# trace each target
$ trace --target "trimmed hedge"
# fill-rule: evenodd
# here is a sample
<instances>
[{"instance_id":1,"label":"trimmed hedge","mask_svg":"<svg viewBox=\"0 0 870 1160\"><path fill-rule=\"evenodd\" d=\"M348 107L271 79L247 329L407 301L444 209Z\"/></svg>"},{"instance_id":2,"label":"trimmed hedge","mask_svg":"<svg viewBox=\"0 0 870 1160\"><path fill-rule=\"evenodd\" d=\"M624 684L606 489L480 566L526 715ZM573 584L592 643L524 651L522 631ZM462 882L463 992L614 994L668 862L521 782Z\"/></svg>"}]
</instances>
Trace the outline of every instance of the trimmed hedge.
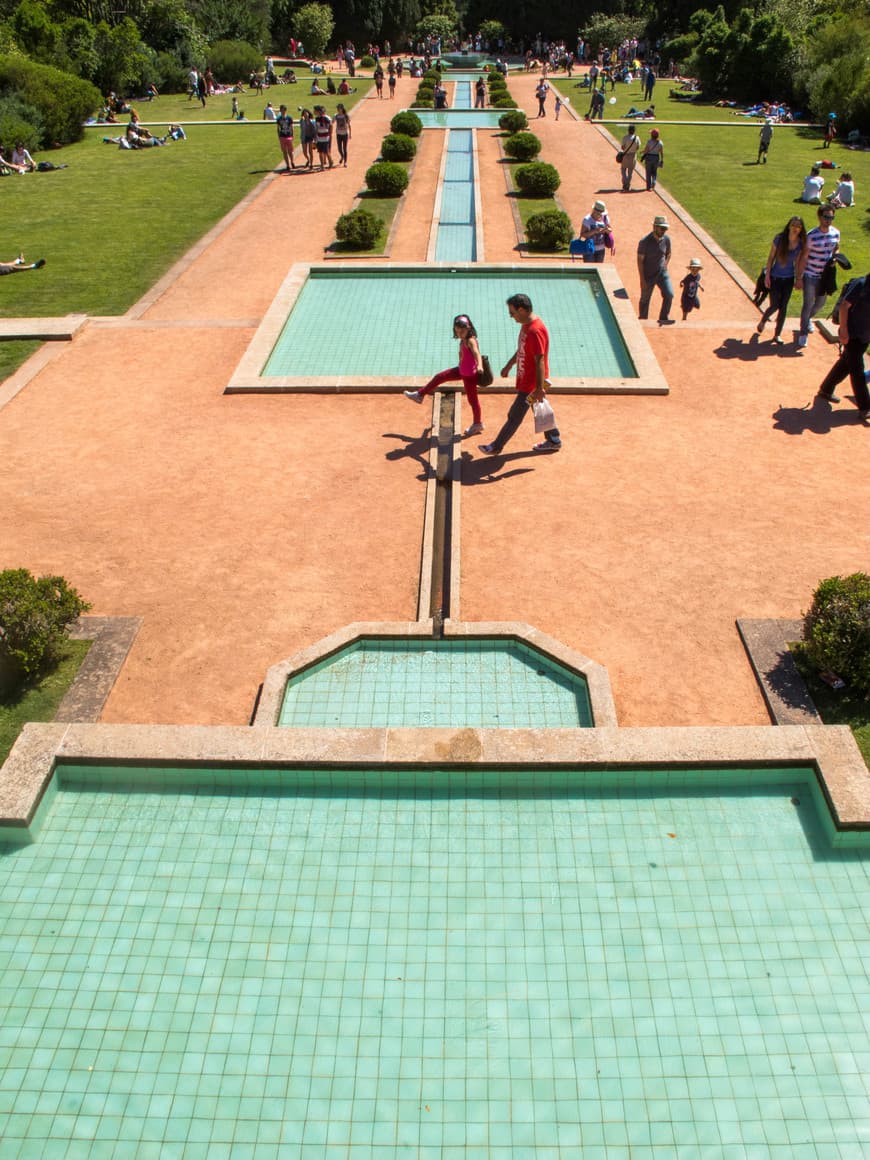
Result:
<instances>
[{"instance_id":1,"label":"trimmed hedge","mask_svg":"<svg viewBox=\"0 0 870 1160\"><path fill-rule=\"evenodd\" d=\"M490 102L491 106L497 109L517 109L517 103L509 94L505 93L491 98Z\"/></svg>"},{"instance_id":2,"label":"trimmed hedge","mask_svg":"<svg viewBox=\"0 0 870 1160\"><path fill-rule=\"evenodd\" d=\"M417 148L416 141L410 136L399 133L393 133L384 137L381 147L381 156L385 161L406 162L414 158Z\"/></svg>"},{"instance_id":3,"label":"trimmed hedge","mask_svg":"<svg viewBox=\"0 0 870 1160\"><path fill-rule=\"evenodd\" d=\"M858 572L845 577L835 576L822 581L814 593L813 603L805 618L803 651L810 663L820 671L831 671L856 689L870 694L870 575Z\"/></svg>"},{"instance_id":4,"label":"trimmed hedge","mask_svg":"<svg viewBox=\"0 0 870 1160\"><path fill-rule=\"evenodd\" d=\"M503 130L513 134L525 130L528 126L528 120L526 115L522 110L517 109L504 112L499 118L499 127Z\"/></svg>"},{"instance_id":5,"label":"trimmed hedge","mask_svg":"<svg viewBox=\"0 0 870 1160\"><path fill-rule=\"evenodd\" d=\"M540 162L532 162L518 167L514 173L515 182L521 194L530 197L549 197L553 195L561 184L560 176L554 166L548 163Z\"/></svg>"},{"instance_id":6,"label":"trimmed hedge","mask_svg":"<svg viewBox=\"0 0 870 1160\"><path fill-rule=\"evenodd\" d=\"M217 79L222 82L234 84L239 77L246 76L263 68L263 54L255 47L244 40L216 40L208 49L208 64Z\"/></svg>"},{"instance_id":7,"label":"trimmed hedge","mask_svg":"<svg viewBox=\"0 0 870 1160\"><path fill-rule=\"evenodd\" d=\"M85 120L100 109L103 100L99 90L89 82L52 67L35 63L24 57L2 56L0 60L0 96L14 96L40 113L44 123L44 145L68 144L83 138Z\"/></svg>"},{"instance_id":8,"label":"trimmed hedge","mask_svg":"<svg viewBox=\"0 0 870 1160\"><path fill-rule=\"evenodd\" d=\"M402 134L414 138L419 137L423 129L423 125L421 119L415 114L406 110L395 115L390 122L390 128L392 133L397 134Z\"/></svg>"},{"instance_id":9,"label":"trimmed hedge","mask_svg":"<svg viewBox=\"0 0 870 1160\"><path fill-rule=\"evenodd\" d=\"M504 151L509 157L522 162L532 161L540 153L542 146L541 140L531 132L517 132L506 139L503 144Z\"/></svg>"},{"instance_id":10,"label":"trimmed hedge","mask_svg":"<svg viewBox=\"0 0 870 1160\"><path fill-rule=\"evenodd\" d=\"M411 108L434 109L434 99L415 99L411 104Z\"/></svg>"},{"instance_id":11,"label":"trimmed hedge","mask_svg":"<svg viewBox=\"0 0 870 1160\"><path fill-rule=\"evenodd\" d=\"M27 569L6 569L0 573L0 687L15 687L36 677L55 656L73 621L91 607L63 577L48 575L36 578Z\"/></svg>"},{"instance_id":12,"label":"trimmed hedge","mask_svg":"<svg viewBox=\"0 0 870 1160\"><path fill-rule=\"evenodd\" d=\"M396 197L401 195L408 186L409 180L407 171L399 162L383 161L373 164L367 171L365 175L366 186L373 194L383 197Z\"/></svg>"},{"instance_id":13,"label":"trimmed hedge","mask_svg":"<svg viewBox=\"0 0 870 1160\"><path fill-rule=\"evenodd\" d=\"M529 243L537 249L555 251L566 247L574 236L571 220L565 212L554 209L534 214L528 220L526 227L526 232Z\"/></svg>"},{"instance_id":14,"label":"trimmed hedge","mask_svg":"<svg viewBox=\"0 0 870 1160\"><path fill-rule=\"evenodd\" d=\"M358 67L365 69L374 69L376 66L376 59L370 55L364 55L359 62Z\"/></svg>"},{"instance_id":15,"label":"trimmed hedge","mask_svg":"<svg viewBox=\"0 0 870 1160\"><path fill-rule=\"evenodd\" d=\"M335 229L336 238L340 241L355 249L362 250L369 250L375 245L383 229L383 223L373 214L360 207L338 218Z\"/></svg>"}]
</instances>

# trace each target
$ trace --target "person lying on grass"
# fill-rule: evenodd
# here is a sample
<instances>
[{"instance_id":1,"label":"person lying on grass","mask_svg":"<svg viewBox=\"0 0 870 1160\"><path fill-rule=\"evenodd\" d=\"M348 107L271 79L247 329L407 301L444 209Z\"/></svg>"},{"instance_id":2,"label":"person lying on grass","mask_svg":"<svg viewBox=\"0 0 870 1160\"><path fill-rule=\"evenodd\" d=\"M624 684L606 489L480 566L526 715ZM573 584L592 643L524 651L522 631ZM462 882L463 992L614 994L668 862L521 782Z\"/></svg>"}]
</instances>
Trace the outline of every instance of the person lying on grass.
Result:
<instances>
[{"instance_id":1,"label":"person lying on grass","mask_svg":"<svg viewBox=\"0 0 870 1160\"><path fill-rule=\"evenodd\" d=\"M19 254L18 258L9 262L0 262L0 276L38 269L44 267L46 263L45 259L40 259L32 263L25 263L23 254Z\"/></svg>"}]
</instances>

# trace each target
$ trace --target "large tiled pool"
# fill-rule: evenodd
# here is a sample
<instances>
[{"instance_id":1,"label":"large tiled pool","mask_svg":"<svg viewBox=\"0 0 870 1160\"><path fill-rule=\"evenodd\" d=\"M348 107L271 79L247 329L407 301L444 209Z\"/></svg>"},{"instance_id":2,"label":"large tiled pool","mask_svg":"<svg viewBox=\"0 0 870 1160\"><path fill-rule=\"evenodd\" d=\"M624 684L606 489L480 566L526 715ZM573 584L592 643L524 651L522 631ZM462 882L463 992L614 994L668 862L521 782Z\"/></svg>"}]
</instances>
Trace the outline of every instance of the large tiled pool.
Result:
<instances>
[{"instance_id":1,"label":"large tiled pool","mask_svg":"<svg viewBox=\"0 0 870 1160\"><path fill-rule=\"evenodd\" d=\"M0 861L0 1126L4 1157L482 1156L649 1160L673 1156L856 1157L866 1155L869 1137L868 862L861 851L834 851L820 819L812 769L704 771L496 771L111 768L65 765L35 844L6 850Z\"/></svg>"}]
</instances>

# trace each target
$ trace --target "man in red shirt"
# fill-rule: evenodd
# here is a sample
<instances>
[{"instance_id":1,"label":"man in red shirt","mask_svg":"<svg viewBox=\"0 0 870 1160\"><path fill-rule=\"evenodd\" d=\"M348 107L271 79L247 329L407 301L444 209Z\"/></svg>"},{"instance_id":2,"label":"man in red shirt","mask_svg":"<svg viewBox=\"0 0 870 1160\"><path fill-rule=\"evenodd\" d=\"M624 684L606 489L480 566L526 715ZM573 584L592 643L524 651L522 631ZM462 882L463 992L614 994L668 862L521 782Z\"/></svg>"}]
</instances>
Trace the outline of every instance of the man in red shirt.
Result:
<instances>
[{"instance_id":1,"label":"man in red shirt","mask_svg":"<svg viewBox=\"0 0 870 1160\"><path fill-rule=\"evenodd\" d=\"M549 334L543 321L533 313L531 300L524 294L515 294L507 300L509 314L520 326L517 352L500 371L501 377L506 377L513 366L517 368L516 387L517 395L512 403L503 426L491 443L479 445L481 451L487 454L498 454L517 431L533 402L544 401L549 374L548 356L549 350ZM539 451L558 451L562 446L559 429L553 428L544 432L544 439L533 446Z\"/></svg>"}]
</instances>

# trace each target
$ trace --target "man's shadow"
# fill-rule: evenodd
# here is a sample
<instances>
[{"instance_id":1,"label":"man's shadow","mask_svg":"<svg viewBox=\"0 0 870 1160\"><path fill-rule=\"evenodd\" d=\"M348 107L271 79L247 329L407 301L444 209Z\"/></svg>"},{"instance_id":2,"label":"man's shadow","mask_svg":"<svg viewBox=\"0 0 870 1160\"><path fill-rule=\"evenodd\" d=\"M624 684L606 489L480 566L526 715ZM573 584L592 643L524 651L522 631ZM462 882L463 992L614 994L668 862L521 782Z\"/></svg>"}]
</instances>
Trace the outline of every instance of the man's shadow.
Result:
<instances>
[{"instance_id":1,"label":"man's shadow","mask_svg":"<svg viewBox=\"0 0 870 1160\"><path fill-rule=\"evenodd\" d=\"M780 405L773 413L773 428L795 437L806 434L826 435L836 428L853 426L857 417L856 413L850 409L846 410L837 410L824 400L817 397L802 407L787 407Z\"/></svg>"},{"instance_id":2,"label":"man's shadow","mask_svg":"<svg viewBox=\"0 0 870 1160\"><path fill-rule=\"evenodd\" d=\"M533 471L533 467L518 467L507 469L505 465L511 462L528 458L539 458L553 453L528 451L519 451L507 454L503 452L477 458L473 457L470 451L463 450L461 458L462 464L462 486L473 486L497 483Z\"/></svg>"}]
</instances>

